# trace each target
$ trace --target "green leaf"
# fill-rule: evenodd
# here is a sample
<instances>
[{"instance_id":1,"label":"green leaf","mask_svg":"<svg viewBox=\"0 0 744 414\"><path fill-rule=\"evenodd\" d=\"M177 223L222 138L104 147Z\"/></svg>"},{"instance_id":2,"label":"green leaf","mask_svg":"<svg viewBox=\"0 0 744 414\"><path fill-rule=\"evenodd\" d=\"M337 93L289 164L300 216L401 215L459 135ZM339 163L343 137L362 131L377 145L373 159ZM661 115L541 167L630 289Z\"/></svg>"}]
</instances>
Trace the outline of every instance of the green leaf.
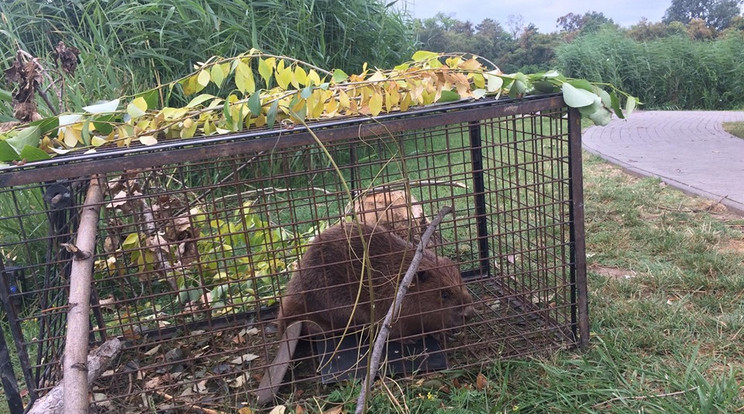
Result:
<instances>
[{"instance_id":1,"label":"green leaf","mask_svg":"<svg viewBox=\"0 0 744 414\"><path fill-rule=\"evenodd\" d=\"M157 89L152 89L136 95L135 94L135 98L142 97L145 101L147 103L147 107L151 109L158 108L160 95Z\"/></svg>"},{"instance_id":2,"label":"green leaf","mask_svg":"<svg viewBox=\"0 0 744 414\"><path fill-rule=\"evenodd\" d=\"M254 117L255 117L261 114L261 107L262 109L260 94L260 89L250 96L248 103L248 107Z\"/></svg>"},{"instance_id":3,"label":"green leaf","mask_svg":"<svg viewBox=\"0 0 744 414\"><path fill-rule=\"evenodd\" d=\"M130 102L127 106L127 113L134 119L144 116L148 107L146 102L143 97L139 97Z\"/></svg>"},{"instance_id":4,"label":"green leaf","mask_svg":"<svg viewBox=\"0 0 744 414\"><path fill-rule=\"evenodd\" d=\"M513 98L521 97L528 90L527 85L524 81L520 79L513 80L514 81L509 89L509 96Z\"/></svg>"},{"instance_id":5,"label":"green leaf","mask_svg":"<svg viewBox=\"0 0 744 414\"><path fill-rule=\"evenodd\" d=\"M577 88L585 90L589 92L593 92L593 90L594 86L588 81L583 79L573 79L568 81L568 83Z\"/></svg>"},{"instance_id":6,"label":"green leaf","mask_svg":"<svg viewBox=\"0 0 744 414\"><path fill-rule=\"evenodd\" d=\"M449 91L443 90L440 97L440 98L436 101L441 103L446 102L450 102L459 100L461 98L459 94L457 92L453 91Z\"/></svg>"},{"instance_id":7,"label":"green leaf","mask_svg":"<svg viewBox=\"0 0 744 414\"><path fill-rule=\"evenodd\" d=\"M232 128L232 125L233 121L230 109L231 109L230 101L226 100L225 101L223 105L223 115L225 119L226 124Z\"/></svg>"},{"instance_id":8,"label":"green leaf","mask_svg":"<svg viewBox=\"0 0 744 414\"><path fill-rule=\"evenodd\" d=\"M0 89L0 101L10 101L12 100L12 96L11 92L8 91L1 88Z\"/></svg>"},{"instance_id":9,"label":"green leaf","mask_svg":"<svg viewBox=\"0 0 744 414\"><path fill-rule=\"evenodd\" d=\"M544 93L551 93L556 91L556 87L553 83L546 81L536 81L532 83L533 87L539 92Z\"/></svg>"},{"instance_id":10,"label":"green leaf","mask_svg":"<svg viewBox=\"0 0 744 414\"><path fill-rule=\"evenodd\" d=\"M30 126L20 131L14 136L4 141L8 144L14 149L17 154L20 154L25 146L38 147L40 141L41 135L39 126Z\"/></svg>"},{"instance_id":11,"label":"green leaf","mask_svg":"<svg viewBox=\"0 0 744 414\"><path fill-rule=\"evenodd\" d=\"M624 116L629 117L635 108L637 103L637 101L635 97L629 96L627 98L625 110L626 114Z\"/></svg>"},{"instance_id":12,"label":"green leaf","mask_svg":"<svg viewBox=\"0 0 744 414\"><path fill-rule=\"evenodd\" d=\"M82 108L85 111L92 114L98 114L115 112L117 110L119 103L119 98L114 100L86 106Z\"/></svg>"},{"instance_id":13,"label":"green leaf","mask_svg":"<svg viewBox=\"0 0 744 414\"><path fill-rule=\"evenodd\" d=\"M417 62L421 62L436 58L440 55L439 54L435 52L425 51L418 51L413 54L412 59L413 61Z\"/></svg>"},{"instance_id":14,"label":"green leaf","mask_svg":"<svg viewBox=\"0 0 744 414\"><path fill-rule=\"evenodd\" d=\"M83 141L84 146L89 146L91 137L90 130L90 128L91 122L87 120L83 122L83 125L81 133Z\"/></svg>"},{"instance_id":15,"label":"green leaf","mask_svg":"<svg viewBox=\"0 0 744 414\"><path fill-rule=\"evenodd\" d=\"M200 94L191 100L186 106L188 108L193 108L199 105L208 100L215 98L215 96L210 94Z\"/></svg>"},{"instance_id":16,"label":"green leaf","mask_svg":"<svg viewBox=\"0 0 744 414\"><path fill-rule=\"evenodd\" d=\"M580 113L585 116L589 116L602 109L602 105L601 100L598 96L595 96L595 98L594 102L590 105L578 108Z\"/></svg>"},{"instance_id":17,"label":"green leaf","mask_svg":"<svg viewBox=\"0 0 744 414\"><path fill-rule=\"evenodd\" d=\"M278 110L278 100L275 100L270 107L267 114L267 124L269 128L273 128L276 118Z\"/></svg>"},{"instance_id":18,"label":"green leaf","mask_svg":"<svg viewBox=\"0 0 744 414\"><path fill-rule=\"evenodd\" d=\"M48 153L36 147L27 145L23 149L20 154L20 158L25 160L29 162L44 160L50 159L52 157Z\"/></svg>"},{"instance_id":19,"label":"green leaf","mask_svg":"<svg viewBox=\"0 0 744 414\"><path fill-rule=\"evenodd\" d=\"M45 118L31 123L28 125L34 125L39 127L41 135L56 135L56 131L59 127L60 122L58 117L51 117Z\"/></svg>"},{"instance_id":20,"label":"green leaf","mask_svg":"<svg viewBox=\"0 0 744 414\"><path fill-rule=\"evenodd\" d=\"M562 88L563 96L564 100L569 107L580 108L594 104L595 98L599 98L593 93L583 89L579 89L568 83L563 83Z\"/></svg>"},{"instance_id":21,"label":"green leaf","mask_svg":"<svg viewBox=\"0 0 744 414\"><path fill-rule=\"evenodd\" d=\"M227 74L224 70L223 65L217 64L212 67L210 71L211 79L217 87L221 87L224 80ZM228 67L225 64L224 67Z\"/></svg>"},{"instance_id":22,"label":"green leaf","mask_svg":"<svg viewBox=\"0 0 744 414\"><path fill-rule=\"evenodd\" d=\"M301 93L301 97L305 99L308 99L311 95L312 97L313 88L312 84L311 86L308 86L302 89Z\"/></svg>"},{"instance_id":23,"label":"green leaf","mask_svg":"<svg viewBox=\"0 0 744 414\"><path fill-rule=\"evenodd\" d=\"M0 140L0 162L7 162L16 161L21 159L19 153L15 151L13 147L4 140Z\"/></svg>"},{"instance_id":24,"label":"green leaf","mask_svg":"<svg viewBox=\"0 0 744 414\"><path fill-rule=\"evenodd\" d=\"M596 111L588 116L593 121L595 125L604 126L608 124L611 120L612 113L606 108L601 107Z\"/></svg>"},{"instance_id":25,"label":"green leaf","mask_svg":"<svg viewBox=\"0 0 744 414\"><path fill-rule=\"evenodd\" d=\"M347 80L349 76L342 70L340 69L335 69L333 73L332 80L333 82L337 84L343 82Z\"/></svg>"},{"instance_id":26,"label":"green leaf","mask_svg":"<svg viewBox=\"0 0 744 414\"><path fill-rule=\"evenodd\" d=\"M607 108L610 109L612 105L611 100L611 96L604 90L596 86L595 85L593 89L595 94L599 96L601 99L602 104Z\"/></svg>"},{"instance_id":27,"label":"green leaf","mask_svg":"<svg viewBox=\"0 0 744 414\"><path fill-rule=\"evenodd\" d=\"M625 117L620 106L620 101L615 91L612 91L610 94L611 104L611 108L620 119L624 119Z\"/></svg>"}]
</instances>

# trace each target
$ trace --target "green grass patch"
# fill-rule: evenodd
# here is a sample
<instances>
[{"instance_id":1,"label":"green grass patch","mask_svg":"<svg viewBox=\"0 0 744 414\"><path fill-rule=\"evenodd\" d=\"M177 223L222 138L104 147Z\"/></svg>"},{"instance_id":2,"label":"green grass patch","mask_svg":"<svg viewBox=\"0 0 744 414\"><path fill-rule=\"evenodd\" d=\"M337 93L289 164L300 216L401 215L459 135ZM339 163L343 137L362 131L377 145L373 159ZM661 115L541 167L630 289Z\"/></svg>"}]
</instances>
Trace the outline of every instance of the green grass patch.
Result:
<instances>
[{"instance_id":1,"label":"green grass patch","mask_svg":"<svg viewBox=\"0 0 744 414\"><path fill-rule=\"evenodd\" d=\"M724 122L723 125L724 130L729 133L740 138L744 138L744 122Z\"/></svg>"}]
</instances>

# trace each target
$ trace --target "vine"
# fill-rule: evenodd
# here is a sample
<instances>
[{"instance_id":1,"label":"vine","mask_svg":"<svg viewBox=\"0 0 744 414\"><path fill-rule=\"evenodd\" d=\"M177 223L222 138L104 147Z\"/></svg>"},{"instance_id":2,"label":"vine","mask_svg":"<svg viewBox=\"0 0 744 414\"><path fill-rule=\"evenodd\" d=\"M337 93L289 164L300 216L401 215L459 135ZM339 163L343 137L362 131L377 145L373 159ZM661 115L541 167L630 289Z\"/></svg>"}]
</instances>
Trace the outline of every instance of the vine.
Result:
<instances>
[{"instance_id":1,"label":"vine","mask_svg":"<svg viewBox=\"0 0 744 414\"><path fill-rule=\"evenodd\" d=\"M614 114L621 118L631 114L637 103L637 99L611 85L567 78L555 71L532 74L504 74L490 62L476 55L453 53L416 52L409 61L388 70L363 67L361 73L349 75L339 69L328 71L293 58L268 54L253 50L231 58L213 58L196 66L190 75L142 93L84 107L83 112L53 116L15 127L0 134L0 162L25 163L49 158L54 155L81 149L91 151L104 146L128 147L133 144L153 145L164 139L184 139L279 125L284 128L310 121L349 116L374 116L440 102L507 96L514 98L535 94L561 92L567 105L576 108L598 125L606 125ZM192 99L183 107L166 106L175 92ZM204 90L229 91L219 95Z\"/></svg>"}]
</instances>

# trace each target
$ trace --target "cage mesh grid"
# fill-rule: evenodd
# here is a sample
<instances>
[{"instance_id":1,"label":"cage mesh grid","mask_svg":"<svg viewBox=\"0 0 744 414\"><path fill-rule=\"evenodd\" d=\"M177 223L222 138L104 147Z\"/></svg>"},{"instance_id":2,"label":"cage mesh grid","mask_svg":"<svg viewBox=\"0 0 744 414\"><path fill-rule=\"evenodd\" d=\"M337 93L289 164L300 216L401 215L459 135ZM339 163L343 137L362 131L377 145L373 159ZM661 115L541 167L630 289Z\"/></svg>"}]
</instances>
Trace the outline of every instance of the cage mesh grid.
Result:
<instances>
[{"instance_id":1,"label":"cage mesh grid","mask_svg":"<svg viewBox=\"0 0 744 414\"><path fill-rule=\"evenodd\" d=\"M271 365L280 343L273 323L283 288L310 240L325 228L350 217L354 207L346 190L357 196L373 190L406 189L430 219L442 206L453 205L456 211L437 228L441 239L431 250L458 263L476 310L456 336L438 336L451 367L478 365L496 358L514 357L575 345L587 332L577 335L576 304L576 254L583 255L583 235L574 231L577 188L569 172L580 159L570 147L578 138L578 128L568 128L572 115L557 97L516 103L498 102L477 106L455 105L386 124L384 120L367 131L352 122L337 134L332 126L318 131L339 172L312 140L286 136L250 141L241 152L215 143L215 156L193 155L180 162L157 150L90 166L69 164L70 173L100 173L107 188L98 231L91 323L91 344L116 336L126 340L127 350L93 388L99 411L135 412L172 407L233 408L249 402L265 368ZM0 232L3 273L1 292L31 398L41 395L60 380L70 256L61 245L71 240L88 178L43 176L42 168L17 172L16 177L40 181L0 187L3 211L0 227L15 230ZM311 351L299 349L286 379L292 381L291 389L317 390L317 360ZM52 186L73 193L70 205L54 205Z\"/></svg>"}]
</instances>

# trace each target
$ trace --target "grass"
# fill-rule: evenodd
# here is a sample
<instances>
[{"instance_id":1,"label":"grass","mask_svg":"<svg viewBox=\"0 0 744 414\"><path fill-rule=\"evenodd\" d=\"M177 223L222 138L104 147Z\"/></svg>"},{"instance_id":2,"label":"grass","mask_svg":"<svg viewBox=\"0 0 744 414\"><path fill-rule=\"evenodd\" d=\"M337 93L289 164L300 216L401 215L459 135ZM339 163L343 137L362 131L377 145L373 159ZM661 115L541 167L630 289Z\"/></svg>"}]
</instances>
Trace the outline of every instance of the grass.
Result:
<instances>
[{"instance_id":1,"label":"grass","mask_svg":"<svg viewBox=\"0 0 744 414\"><path fill-rule=\"evenodd\" d=\"M452 372L409 381L388 381L383 388L379 383L372 398L370 412L381 413L413 412L498 413L504 412L603 413L673 412L678 413L731 413L744 411L744 349L741 342L744 331L744 238L744 220L711 201L687 196L655 179L641 179L630 176L588 154L585 159L586 223L590 293L591 345L585 352L567 351L540 358L495 363L482 368L481 372ZM349 412L355 404L356 388L348 386L303 407L310 412L342 406Z\"/></svg>"},{"instance_id":2,"label":"grass","mask_svg":"<svg viewBox=\"0 0 744 414\"><path fill-rule=\"evenodd\" d=\"M42 63L54 70L52 53L59 40L80 50L80 62L75 76L66 80L65 109L74 110L100 99L110 100L122 95L142 91L191 73L194 65L207 60L212 56L233 56L256 48L265 52L289 56L329 69L340 68L349 73L359 73L365 61L372 67L391 67L408 59L414 50L415 39L407 23L407 16L381 1L355 0L336 2L309 0L240 0L236 1L198 0L179 1L163 0L143 2L87 0L72 2L55 0L47 1L21 0L10 2L0 2L0 20L4 24L0 36L0 69L9 68L19 48L42 59Z\"/></svg>"},{"instance_id":3,"label":"grass","mask_svg":"<svg viewBox=\"0 0 744 414\"><path fill-rule=\"evenodd\" d=\"M724 130L729 133L740 138L744 138L744 122L724 122L723 125Z\"/></svg>"},{"instance_id":4,"label":"grass","mask_svg":"<svg viewBox=\"0 0 744 414\"><path fill-rule=\"evenodd\" d=\"M674 36L643 42L634 40L617 29L606 28L590 35L582 36L556 49L556 58L559 69L568 76L609 83L639 98L647 108L716 109L731 109L741 107L744 103L744 55L740 46L744 37L743 32L732 32L713 41L694 41L685 36ZM720 76L725 73L732 76Z\"/></svg>"}]
</instances>

